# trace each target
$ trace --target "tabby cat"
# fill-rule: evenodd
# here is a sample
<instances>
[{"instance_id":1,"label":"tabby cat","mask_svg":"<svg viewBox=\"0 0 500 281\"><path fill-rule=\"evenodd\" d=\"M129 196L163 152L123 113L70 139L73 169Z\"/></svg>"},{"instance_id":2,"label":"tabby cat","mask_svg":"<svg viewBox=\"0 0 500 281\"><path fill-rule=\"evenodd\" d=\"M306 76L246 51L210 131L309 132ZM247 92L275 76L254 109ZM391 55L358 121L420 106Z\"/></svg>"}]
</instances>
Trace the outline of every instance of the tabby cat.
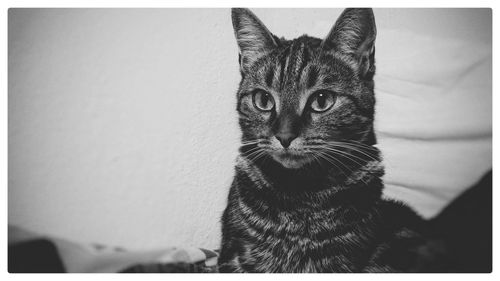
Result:
<instances>
[{"instance_id":1,"label":"tabby cat","mask_svg":"<svg viewBox=\"0 0 500 281\"><path fill-rule=\"evenodd\" d=\"M381 198L384 171L379 150L375 147L376 141L373 124L375 99L374 90L376 28L372 9L345 9L324 40L304 35L293 40L275 37L250 10L237 8L232 10L232 21L240 53L239 60L242 78L237 93L237 109L242 135L242 141L227 205L222 218L222 245L218 267L220 272L407 272L440 270L429 260L429 240L425 223L414 211L400 203Z\"/></svg>"}]
</instances>

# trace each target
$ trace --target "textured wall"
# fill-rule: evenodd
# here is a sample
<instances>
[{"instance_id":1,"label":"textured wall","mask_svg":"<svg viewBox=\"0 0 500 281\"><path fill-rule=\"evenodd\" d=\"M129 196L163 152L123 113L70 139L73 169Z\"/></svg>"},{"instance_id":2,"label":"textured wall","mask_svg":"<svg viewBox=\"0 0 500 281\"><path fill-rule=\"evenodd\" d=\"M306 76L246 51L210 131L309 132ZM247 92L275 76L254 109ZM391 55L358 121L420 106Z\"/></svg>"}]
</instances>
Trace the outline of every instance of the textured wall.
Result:
<instances>
[{"instance_id":1,"label":"textured wall","mask_svg":"<svg viewBox=\"0 0 500 281\"><path fill-rule=\"evenodd\" d=\"M126 9L120 10L98 9L9 9L9 223L44 233L54 234L80 241L105 243L133 248L148 248L172 245L191 245L212 248L218 247L219 221L232 175L239 134L235 112L235 93L239 80L236 48L228 9ZM416 34L491 44L491 10L386 10L375 10L382 49L377 47L383 87L391 86L391 79L383 75L384 61L388 72L398 72L398 68L390 69L391 48L400 45L383 33L383 29L410 30ZM453 178L445 187L457 185L461 188L474 181L491 162L491 94L491 66L478 82L486 87L475 112L484 112L471 126L479 124L479 132L485 133L477 146L465 145L479 161L471 175L463 173L469 166L449 171L449 164L471 156L450 157L464 150L463 146L439 163L441 168L430 167L439 178ZM341 9L255 9L256 13L274 33L290 38L306 33L323 38L340 13ZM381 142L387 160L389 180L395 185L410 177L412 186L419 186L419 178L426 177L426 163L434 163L436 159L420 156L432 154L432 150L413 149L389 137ZM400 117L388 109L392 99L380 97L380 129L391 132L403 128L412 129L412 125L393 122ZM455 192L426 207L422 201L411 203L429 216L438 210ZM401 198L415 198L410 192L396 192L392 194ZM421 173L409 177L397 169ZM412 103L405 103L406 108L412 108Z\"/></svg>"}]
</instances>

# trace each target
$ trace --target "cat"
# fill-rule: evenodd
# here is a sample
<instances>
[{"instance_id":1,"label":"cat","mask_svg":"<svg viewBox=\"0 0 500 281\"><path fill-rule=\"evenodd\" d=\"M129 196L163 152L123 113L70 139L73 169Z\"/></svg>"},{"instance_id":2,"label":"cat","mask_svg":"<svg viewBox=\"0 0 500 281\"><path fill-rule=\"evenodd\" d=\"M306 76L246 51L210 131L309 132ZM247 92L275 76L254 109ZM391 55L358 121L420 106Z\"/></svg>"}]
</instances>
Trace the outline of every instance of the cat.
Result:
<instances>
[{"instance_id":1,"label":"cat","mask_svg":"<svg viewBox=\"0 0 500 281\"><path fill-rule=\"evenodd\" d=\"M425 221L414 211L402 203L382 198L384 168L380 152L377 148L373 122L375 101L374 91L376 26L372 8L345 9L325 38L320 39L304 35L292 40L276 37L249 9L233 8L232 21L239 50L239 60L241 79L237 93L237 109L242 136L242 141L227 204L222 217L222 241L218 267L220 272L420 272L443 271L442 265L434 259L441 254L440 244L434 241Z\"/></svg>"}]
</instances>

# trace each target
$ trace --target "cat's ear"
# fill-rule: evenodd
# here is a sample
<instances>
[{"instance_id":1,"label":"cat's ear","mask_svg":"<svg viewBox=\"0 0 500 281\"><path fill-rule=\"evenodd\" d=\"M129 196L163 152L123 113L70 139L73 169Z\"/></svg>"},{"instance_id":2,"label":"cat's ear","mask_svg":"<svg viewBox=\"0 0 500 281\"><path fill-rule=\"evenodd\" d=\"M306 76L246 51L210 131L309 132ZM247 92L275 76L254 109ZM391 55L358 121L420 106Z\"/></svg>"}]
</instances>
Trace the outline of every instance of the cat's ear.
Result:
<instances>
[{"instance_id":1,"label":"cat's ear","mask_svg":"<svg viewBox=\"0 0 500 281\"><path fill-rule=\"evenodd\" d=\"M277 46L277 44L274 37L264 25L249 9L241 8L232 8L232 21L235 34L240 52L240 66L242 71L249 65L261 56L266 52Z\"/></svg>"},{"instance_id":2,"label":"cat's ear","mask_svg":"<svg viewBox=\"0 0 500 281\"><path fill-rule=\"evenodd\" d=\"M373 12L371 8L349 8L344 10L327 36L321 45L327 45L331 47L336 51L353 56L357 62L360 76L365 79L371 80L375 72L374 56L375 52L376 26Z\"/></svg>"}]
</instances>

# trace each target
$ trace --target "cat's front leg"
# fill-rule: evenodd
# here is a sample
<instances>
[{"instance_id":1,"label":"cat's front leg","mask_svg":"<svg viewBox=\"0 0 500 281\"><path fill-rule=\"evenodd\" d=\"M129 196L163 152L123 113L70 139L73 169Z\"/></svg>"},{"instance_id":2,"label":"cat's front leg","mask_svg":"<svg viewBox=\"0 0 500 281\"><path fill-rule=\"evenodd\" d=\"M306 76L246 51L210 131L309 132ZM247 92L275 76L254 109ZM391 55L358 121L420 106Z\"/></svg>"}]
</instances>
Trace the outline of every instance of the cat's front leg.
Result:
<instances>
[{"instance_id":1,"label":"cat's front leg","mask_svg":"<svg viewBox=\"0 0 500 281\"><path fill-rule=\"evenodd\" d=\"M445 249L440 241L426 238L417 233L407 229L403 229L398 231L388 240L378 245L373 253L368 265L362 270L365 272L446 272L447 266L447 260L445 254Z\"/></svg>"},{"instance_id":2,"label":"cat's front leg","mask_svg":"<svg viewBox=\"0 0 500 281\"><path fill-rule=\"evenodd\" d=\"M224 229L222 237L221 249L220 254L218 260L218 271L221 273L236 273L240 272L240 273L244 272L239 264L238 259L238 241L234 237L230 236L231 231L231 227L228 225L223 228Z\"/></svg>"},{"instance_id":3,"label":"cat's front leg","mask_svg":"<svg viewBox=\"0 0 500 281\"><path fill-rule=\"evenodd\" d=\"M234 257L234 258L228 261L220 262L218 265L218 272L223 273L246 273L246 272L240 265L238 261L238 257Z\"/></svg>"}]
</instances>

